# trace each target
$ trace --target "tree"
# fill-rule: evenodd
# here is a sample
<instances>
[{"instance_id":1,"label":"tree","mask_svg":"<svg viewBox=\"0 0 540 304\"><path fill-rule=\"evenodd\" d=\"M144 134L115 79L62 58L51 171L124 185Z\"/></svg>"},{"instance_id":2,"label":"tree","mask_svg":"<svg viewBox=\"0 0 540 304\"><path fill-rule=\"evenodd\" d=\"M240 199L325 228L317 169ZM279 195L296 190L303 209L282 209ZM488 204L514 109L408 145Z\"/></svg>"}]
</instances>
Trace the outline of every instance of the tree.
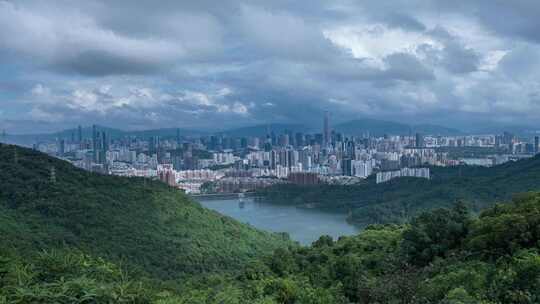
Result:
<instances>
[{"instance_id":1,"label":"tree","mask_svg":"<svg viewBox=\"0 0 540 304\"><path fill-rule=\"evenodd\" d=\"M435 257L444 257L449 251L459 247L468 233L470 221L469 213L462 203L458 203L453 209L439 209L429 213L424 213L413 219L408 229L404 232L403 236L402 249L409 263L419 266L424 266L432 262Z\"/></svg>"}]
</instances>

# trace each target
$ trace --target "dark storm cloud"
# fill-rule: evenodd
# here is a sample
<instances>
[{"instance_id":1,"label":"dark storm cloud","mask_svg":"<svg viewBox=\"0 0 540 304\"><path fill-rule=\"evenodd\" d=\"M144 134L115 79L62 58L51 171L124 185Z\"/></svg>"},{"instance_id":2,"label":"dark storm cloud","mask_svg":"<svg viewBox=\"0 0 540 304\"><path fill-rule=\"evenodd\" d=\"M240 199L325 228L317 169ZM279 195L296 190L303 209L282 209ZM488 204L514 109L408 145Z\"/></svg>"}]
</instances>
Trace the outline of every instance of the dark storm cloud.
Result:
<instances>
[{"instance_id":1,"label":"dark storm cloud","mask_svg":"<svg viewBox=\"0 0 540 304\"><path fill-rule=\"evenodd\" d=\"M520 37L540 44L540 18L538 18L540 10L540 1L524 0L507 1L499 0L482 0L480 1L471 1L468 5L474 7L474 13L483 24L490 29L498 33L503 34L511 38Z\"/></svg>"},{"instance_id":2,"label":"dark storm cloud","mask_svg":"<svg viewBox=\"0 0 540 304\"><path fill-rule=\"evenodd\" d=\"M164 65L157 64L154 62L147 62L143 59L138 60L137 58L126 58L106 51L94 50L88 50L90 51L85 51L71 58L57 62L53 65L53 68L57 68L61 71L74 72L90 76L103 76L113 74L144 74L158 71L164 67Z\"/></svg>"},{"instance_id":3,"label":"dark storm cloud","mask_svg":"<svg viewBox=\"0 0 540 304\"><path fill-rule=\"evenodd\" d=\"M426 30L426 29L425 25L420 22L416 19L411 16L403 15L398 13L394 13L389 15L386 19L386 23L391 26L393 27L416 31L421 31Z\"/></svg>"},{"instance_id":4,"label":"dark storm cloud","mask_svg":"<svg viewBox=\"0 0 540 304\"><path fill-rule=\"evenodd\" d=\"M474 50L465 46L460 39L443 28L438 26L428 32L429 35L438 41L444 46L440 49L436 49L432 46L423 44L419 47L419 51L422 52L429 57L433 64L440 64L450 72L458 74L469 73L477 71L480 63L480 55Z\"/></svg>"},{"instance_id":5,"label":"dark storm cloud","mask_svg":"<svg viewBox=\"0 0 540 304\"><path fill-rule=\"evenodd\" d=\"M435 78L433 71L424 66L417 58L412 55L404 53L395 53L387 57L383 60L388 64L389 68L386 72L385 75L392 79L397 79L411 81L430 80L434 80Z\"/></svg>"},{"instance_id":6,"label":"dark storm cloud","mask_svg":"<svg viewBox=\"0 0 540 304\"><path fill-rule=\"evenodd\" d=\"M0 99L0 121L27 121L38 121L49 126L64 126L95 121L120 127L191 126L203 127L210 121L221 121L222 127L273 121L314 123L324 109L334 111L337 119L363 116L432 122L436 116L439 121L463 121L471 117L508 120L508 113L530 122L537 121L540 55L540 20L537 16L540 6L537 1L417 1L270 1L131 1L73 1L61 0L44 2L38 0L0 1L0 83L10 84L0 89ZM9 112L1 108L14 103L19 106Z\"/></svg>"}]
</instances>

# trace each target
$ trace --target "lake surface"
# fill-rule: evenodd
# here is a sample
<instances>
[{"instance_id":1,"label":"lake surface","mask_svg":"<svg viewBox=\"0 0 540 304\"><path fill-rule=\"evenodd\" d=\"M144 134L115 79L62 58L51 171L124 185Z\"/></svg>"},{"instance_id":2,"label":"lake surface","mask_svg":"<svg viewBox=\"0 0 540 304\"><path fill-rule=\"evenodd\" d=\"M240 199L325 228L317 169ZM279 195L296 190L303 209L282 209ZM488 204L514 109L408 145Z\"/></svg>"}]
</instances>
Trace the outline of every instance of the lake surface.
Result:
<instances>
[{"instance_id":1,"label":"lake surface","mask_svg":"<svg viewBox=\"0 0 540 304\"><path fill-rule=\"evenodd\" d=\"M220 213L231 217L241 222L249 224L257 228L273 232L287 232L293 240L297 241L304 245L308 245L319 238L322 235L329 235L336 239L340 236L356 234L360 229L346 222L346 215L329 213L318 210L299 208L292 206L284 206L267 203L260 199L246 198L241 202L236 198L220 198L218 199L196 198L204 207L215 210Z\"/></svg>"}]
</instances>

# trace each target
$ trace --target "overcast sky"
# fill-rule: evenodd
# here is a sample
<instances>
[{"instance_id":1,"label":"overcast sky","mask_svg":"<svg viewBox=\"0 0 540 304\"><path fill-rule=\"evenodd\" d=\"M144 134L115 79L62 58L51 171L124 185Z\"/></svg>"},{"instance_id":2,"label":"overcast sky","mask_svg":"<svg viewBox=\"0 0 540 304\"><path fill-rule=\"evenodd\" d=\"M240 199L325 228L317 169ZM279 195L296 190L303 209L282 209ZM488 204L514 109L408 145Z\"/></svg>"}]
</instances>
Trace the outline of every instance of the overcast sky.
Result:
<instances>
[{"instance_id":1,"label":"overcast sky","mask_svg":"<svg viewBox=\"0 0 540 304\"><path fill-rule=\"evenodd\" d=\"M12 132L39 132L95 123L127 129L166 127L205 128L223 128L272 122L321 124L323 110L331 110L333 121L370 117L410 123L436 123L450 127L466 128L476 125L515 124L536 126L540 116L540 0L425 1L419 0L373 1L271 0L220 1L210 0L184 1L124 0L0 1L0 127Z\"/></svg>"}]
</instances>

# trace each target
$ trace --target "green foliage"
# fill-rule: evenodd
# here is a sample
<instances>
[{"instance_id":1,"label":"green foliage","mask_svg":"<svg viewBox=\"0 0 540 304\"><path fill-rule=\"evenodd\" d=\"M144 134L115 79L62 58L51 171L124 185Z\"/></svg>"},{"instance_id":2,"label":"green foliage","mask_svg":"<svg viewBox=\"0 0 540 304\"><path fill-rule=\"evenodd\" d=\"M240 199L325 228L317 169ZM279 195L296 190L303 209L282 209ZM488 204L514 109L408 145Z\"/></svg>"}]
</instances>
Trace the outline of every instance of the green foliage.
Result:
<instances>
[{"instance_id":1,"label":"green foliage","mask_svg":"<svg viewBox=\"0 0 540 304\"><path fill-rule=\"evenodd\" d=\"M457 204L452 210L444 209L439 209L429 213L424 213L412 220L410 227L403 235L402 247L410 263L418 265L426 265L431 262L437 257L441 257L455 249L459 248L464 238L467 236L470 219L463 205Z\"/></svg>"},{"instance_id":2,"label":"green foliage","mask_svg":"<svg viewBox=\"0 0 540 304\"><path fill-rule=\"evenodd\" d=\"M479 218L472 218L461 203L450 209L441 209L419 215L405 226L387 225L369 226L357 236L343 237L335 242L324 235L310 247L296 248L277 251L265 261L264 274L250 277L276 277L281 279L271 285L279 303L305 303L295 297L294 287L303 284L315 290L328 290L336 302L353 303L538 303L540 286L540 244L536 238L540 225L540 216L537 212L540 207L540 192L519 196L510 204L496 206L483 212ZM527 224L527 229L523 230L520 225L514 228L517 232L507 231L512 228L506 222L508 218L522 218ZM491 229L499 222L506 224L501 228Z\"/></svg>"},{"instance_id":3,"label":"green foliage","mask_svg":"<svg viewBox=\"0 0 540 304\"><path fill-rule=\"evenodd\" d=\"M235 271L247 261L259 255L290 243L279 235L262 232L202 207L179 191L157 181L145 181L141 178L129 178L94 174L78 169L67 163L28 149L4 145L0 149L0 242L17 249L22 253L39 251L44 249L69 247L78 248L94 256L99 256L160 278L178 278L187 275L211 272ZM51 180L51 168L55 168L56 181ZM13 159L13 151L17 151L17 163Z\"/></svg>"},{"instance_id":4,"label":"green foliage","mask_svg":"<svg viewBox=\"0 0 540 304\"><path fill-rule=\"evenodd\" d=\"M308 247L296 246L278 236L260 232L200 207L178 192L160 183L91 174L75 169L67 164L24 149L18 150L16 163L10 161L14 147L0 148L0 271L0 303L147 303L170 304L239 304L428 303L459 304L540 303L540 193L517 194L511 203L496 205L473 218L463 204L456 204L450 209L439 209L419 214L406 224L369 225L359 235L334 239L325 235ZM57 180L53 183L48 177L51 165L56 168Z\"/></svg>"},{"instance_id":5,"label":"green foliage","mask_svg":"<svg viewBox=\"0 0 540 304\"><path fill-rule=\"evenodd\" d=\"M6 303L138 303L150 303L151 299L149 291L144 287L142 283L133 281L115 265L107 262L102 259L95 259L81 253L56 251L38 253L30 263L24 262L16 258L2 255L0 265L2 272L2 276L0 280L0 297Z\"/></svg>"},{"instance_id":6,"label":"green foliage","mask_svg":"<svg viewBox=\"0 0 540 304\"><path fill-rule=\"evenodd\" d=\"M476 221L472 226L470 235L468 239L468 245L470 249L486 256L496 257L501 255L512 254L519 250L540 245L540 196L536 193L528 193L530 194L518 196L514 199L514 204L510 205L497 205L490 209L486 210L480 214L480 221Z\"/></svg>"},{"instance_id":7,"label":"green foliage","mask_svg":"<svg viewBox=\"0 0 540 304\"><path fill-rule=\"evenodd\" d=\"M281 184L260 190L259 193L275 204L300 205L307 205L330 210L350 213L350 220L361 226L377 223L406 223L423 211L441 208L451 208L456 202L461 201L465 202L473 212L478 212L499 202L511 200L513 193L533 191L540 189L540 155L532 158L503 164L489 168L474 166L442 167L430 167L432 179L428 180L419 178L399 178L386 183L376 184L373 176L362 183L355 185L328 185L304 186L285 184Z\"/></svg>"}]
</instances>

